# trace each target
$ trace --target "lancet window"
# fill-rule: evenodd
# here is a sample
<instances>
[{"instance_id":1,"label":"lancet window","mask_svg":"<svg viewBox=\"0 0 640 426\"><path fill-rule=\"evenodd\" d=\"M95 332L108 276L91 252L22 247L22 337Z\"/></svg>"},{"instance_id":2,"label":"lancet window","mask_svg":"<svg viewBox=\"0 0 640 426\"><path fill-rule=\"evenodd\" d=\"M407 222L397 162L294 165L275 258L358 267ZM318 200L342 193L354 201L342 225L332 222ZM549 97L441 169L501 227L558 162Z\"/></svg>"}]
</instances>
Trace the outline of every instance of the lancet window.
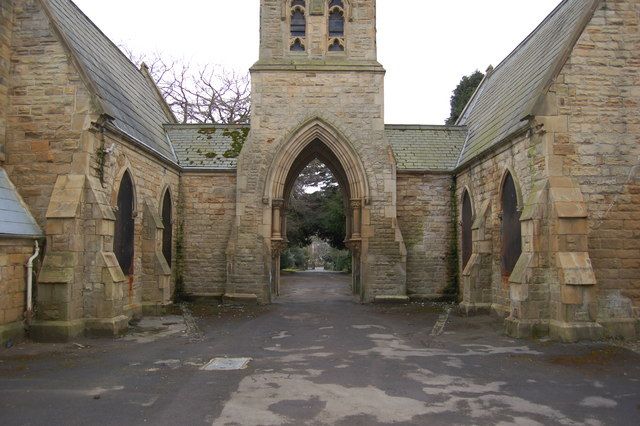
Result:
<instances>
[{"instance_id":1,"label":"lancet window","mask_svg":"<svg viewBox=\"0 0 640 426\"><path fill-rule=\"evenodd\" d=\"M292 0L290 3L290 51L306 51L306 31L307 27L306 0Z\"/></svg>"},{"instance_id":2,"label":"lancet window","mask_svg":"<svg viewBox=\"0 0 640 426\"><path fill-rule=\"evenodd\" d=\"M329 0L328 15L328 34L329 38L328 45L328 50L331 52L340 52L345 50L345 5L343 0Z\"/></svg>"}]
</instances>

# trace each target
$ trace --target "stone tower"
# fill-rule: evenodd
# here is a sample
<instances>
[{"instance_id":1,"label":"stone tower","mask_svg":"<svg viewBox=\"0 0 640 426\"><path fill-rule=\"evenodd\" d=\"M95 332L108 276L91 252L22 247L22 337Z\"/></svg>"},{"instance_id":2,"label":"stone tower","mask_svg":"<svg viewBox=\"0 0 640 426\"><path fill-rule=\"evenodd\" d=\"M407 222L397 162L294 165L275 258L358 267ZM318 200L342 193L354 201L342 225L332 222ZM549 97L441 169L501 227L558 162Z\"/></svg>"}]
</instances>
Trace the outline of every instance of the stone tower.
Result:
<instances>
[{"instance_id":1,"label":"stone tower","mask_svg":"<svg viewBox=\"0 0 640 426\"><path fill-rule=\"evenodd\" d=\"M396 173L394 156L384 134L384 68L376 61L376 0L261 0L260 58L252 68L252 104L251 131L238 160L238 178L236 218L227 252L228 265L227 292L228 297L257 297L260 302L268 302L278 290L280 253L286 245L286 209L292 186L302 169L316 157L332 170L343 190L347 215L347 246L352 250L354 291L366 302L383 299L406 298L406 250L396 215Z\"/></svg>"}]
</instances>

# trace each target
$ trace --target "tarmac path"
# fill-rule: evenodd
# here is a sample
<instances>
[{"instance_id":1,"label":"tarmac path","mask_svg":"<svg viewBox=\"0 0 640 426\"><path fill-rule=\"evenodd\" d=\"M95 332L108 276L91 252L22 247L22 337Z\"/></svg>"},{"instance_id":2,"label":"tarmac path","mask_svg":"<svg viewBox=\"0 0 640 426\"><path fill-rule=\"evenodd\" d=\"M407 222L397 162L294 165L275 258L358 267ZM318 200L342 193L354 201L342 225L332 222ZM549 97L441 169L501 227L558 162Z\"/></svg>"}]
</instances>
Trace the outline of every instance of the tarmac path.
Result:
<instances>
[{"instance_id":1,"label":"tarmac path","mask_svg":"<svg viewBox=\"0 0 640 426\"><path fill-rule=\"evenodd\" d=\"M0 352L0 425L150 424L155 425L412 425L467 424L490 425L637 425L640 417L640 354L603 343L566 345L543 341L512 340L501 335L501 324L489 317L461 318L447 306L435 304L361 305L350 295L350 276L335 273L307 272L282 276L281 296L270 306L183 306L184 315L145 319L121 339L82 340L60 345L25 343ZM237 361L238 370L216 370L212 360L220 357L217 367L230 368Z\"/></svg>"}]
</instances>

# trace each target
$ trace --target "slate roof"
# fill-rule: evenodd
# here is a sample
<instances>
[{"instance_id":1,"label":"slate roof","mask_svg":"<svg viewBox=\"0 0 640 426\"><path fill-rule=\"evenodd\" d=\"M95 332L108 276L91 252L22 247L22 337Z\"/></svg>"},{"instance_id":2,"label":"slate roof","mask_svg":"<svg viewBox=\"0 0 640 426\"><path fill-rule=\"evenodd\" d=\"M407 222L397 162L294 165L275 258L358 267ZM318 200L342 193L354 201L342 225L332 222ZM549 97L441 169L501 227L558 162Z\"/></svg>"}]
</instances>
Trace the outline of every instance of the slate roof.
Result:
<instances>
[{"instance_id":1,"label":"slate roof","mask_svg":"<svg viewBox=\"0 0 640 426\"><path fill-rule=\"evenodd\" d=\"M469 131L468 138L458 163L461 165L484 152L516 132L528 126L526 119L532 112L538 100L546 91L548 85L566 59L568 51L572 48L600 2L596 0L564 0L522 43L487 76L468 105L466 110L457 124L467 126Z\"/></svg>"},{"instance_id":2,"label":"slate roof","mask_svg":"<svg viewBox=\"0 0 640 426\"><path fill-rule=\"evenodd\" d=\"M249 127L245 125L209 125L187 124L178 124L174 125L166 125L165 129L169 139L173 145L179 164L185 169L201 169L224 170L237 169L237 159L225 157L225 153L232 148L233 139L230 133L237 131L241 134L248 132Z\"/></svg>"},{"instance_id":3,"label":"slate roof","mask_svg":"<svg viewBox=\"0 0 640 426\"><path fill-rule=\"evenodd\" d=\"M395 154L398 170L451 171L455 168L466 138L467 131L465 127L449 126L388 125L386 125L385 130L386 136Z\"/></svg>"},{"instance_id":4,"label":"slate roof","mask_svg":"<svg viewBox=\"0 0 640 426\"><path fill-rule=\"evenodd\" d=\"M27 238L42 237L42 232L14 187L4 169L0 167L0 237L7 236L21 238Z\"/></svg>"},{"instance_id":5,"label":"slate roof","mask_svg":"<svg viewBox=\"0 0 640 426\"><path fill-rule=\"evenodd\" d=\"M90 81L91 90L95 91L106 113L114 118L113 124L118 129L169 160L175 161L175 157L163 129L163 124L175 121L165 110L153 84L143 74L71 0L42 0L54 23L85 75Z\"/></svg>"}]
</instances>

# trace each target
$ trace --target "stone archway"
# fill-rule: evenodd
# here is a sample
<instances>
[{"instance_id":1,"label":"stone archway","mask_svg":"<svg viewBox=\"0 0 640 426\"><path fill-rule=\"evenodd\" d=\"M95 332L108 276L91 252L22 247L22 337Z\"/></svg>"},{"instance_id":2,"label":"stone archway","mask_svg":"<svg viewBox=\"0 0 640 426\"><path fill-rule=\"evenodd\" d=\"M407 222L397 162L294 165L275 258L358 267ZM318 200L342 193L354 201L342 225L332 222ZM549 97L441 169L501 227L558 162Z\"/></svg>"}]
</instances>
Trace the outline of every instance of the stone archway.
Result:
<instances>
[{"instance_id":1,"label":"stone archway","mask_svg":"<svg viewBox=\"0 0 640 426\"><path fill-rule=\"evenodd\" d=\"M346 230L345 243L352 253L352 264L353 292L363 298L363 287L361 278L362 260L362 230L363 210L368 199L368 186L364 168L352 147L342 135L326 123L318 119L314 119L301 127L280 150L270 169L265 187L264 200L271 200L271 280L270 287L271 293L277 295L279 291L280 273L280 255L286 247L286 219L287 203L296 180L304 168L316 158L327 166L338 182L343 192L346 221Z\"/></svg>"}]
</instances>

